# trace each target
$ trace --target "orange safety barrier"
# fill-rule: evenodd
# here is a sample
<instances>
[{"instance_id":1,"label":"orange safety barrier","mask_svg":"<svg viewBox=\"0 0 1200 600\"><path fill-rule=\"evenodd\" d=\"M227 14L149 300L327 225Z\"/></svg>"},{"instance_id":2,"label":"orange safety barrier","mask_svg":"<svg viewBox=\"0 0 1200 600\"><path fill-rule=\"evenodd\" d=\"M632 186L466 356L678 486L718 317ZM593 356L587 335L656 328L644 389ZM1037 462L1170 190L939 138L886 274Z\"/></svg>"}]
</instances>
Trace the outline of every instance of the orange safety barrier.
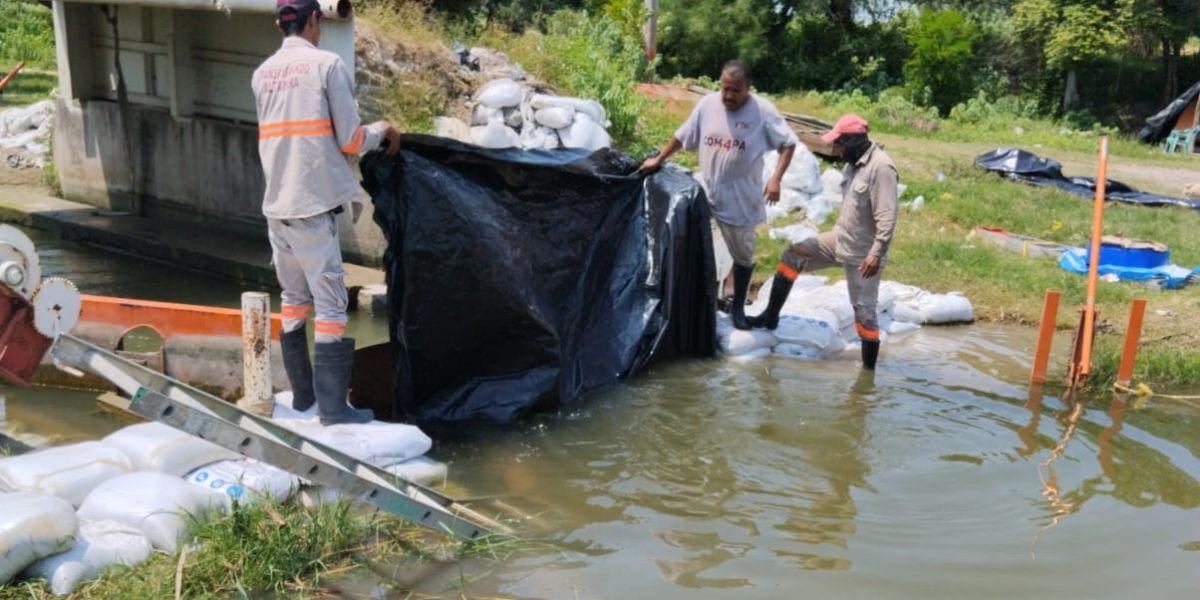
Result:
<instances>
[{"instance_id":1,"label":"orange safety barrier","mask_svg":"<svg viewBox=\"0 0 1200 600\"><path fill-rule=\"evenodd\" d=\"M1146 303L1146 299L1135 299L1132 304L1121 361L1117 377L1117 384L1123 387L1129 387L1131 380L1141 333Z\"/></svg>"},{"instance_id":2,"label":"orange safety barrier","mask_svg":"<svg viewBox=\"0 0 1200 600\"><path fill-rule=\"evenodd\" d=\"M179 335L197 335L241 337L243 328L241 310L143 300L83 295L80 322L123 326L129 328L148 326L157 331L164 340ZM270 320L270 338L278 341L282 326L282 315L272 314Z\"/></svg>"},{"instance_id":3,"label":"orange safety barrier","mask_svg":"<svg viewBox=\"0 0 1200 600\"><path fill-rule=\"evenodd\" d=\"M1035 350L1034 361L1030 379L1031 384L1045 384L1049 357L1053 340L1060 298L1060 293L1052 290L1047 290L1045 297L1038 338Z\"/></svg>"}]
</instances>

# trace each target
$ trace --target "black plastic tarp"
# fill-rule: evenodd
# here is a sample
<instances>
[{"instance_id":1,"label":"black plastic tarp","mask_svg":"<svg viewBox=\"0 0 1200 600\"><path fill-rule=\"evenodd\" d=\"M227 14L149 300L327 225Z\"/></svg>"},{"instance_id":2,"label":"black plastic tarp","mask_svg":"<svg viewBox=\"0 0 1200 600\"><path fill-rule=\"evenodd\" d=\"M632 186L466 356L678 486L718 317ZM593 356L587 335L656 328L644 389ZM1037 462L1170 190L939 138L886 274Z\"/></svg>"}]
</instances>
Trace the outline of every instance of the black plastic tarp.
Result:
<instances>
[{"instance_id":1,"label":"black plastic tarp","mask_svg":"<svg viewBox=\"0 0 1200 600\"><path fill-rule=\"evenodd\" d=\"M975 164L989 171L998 173L1012 180L1039 186L1050 186L1077 195L1091 198L1095 196L1096 182L1095 177L1065 177L1059 162L1043 158L1023 150L1002 148L979 156L974 160ZM1151 206L1180 206L1200 210L1200 200L1177 198L1142 192L1118 181L1108 179L1106 185L1106 200Z\"/></svg>"},{"instance_id":2,"label":"black plastic tarp","mask_svg":"<svg viewBox=\"0 0 1200 600\"><path fill-rule=\"evenodd\" d=\"M708 207L703 191L686 172L671 167L648 177L634 174L637 164L615 152L488 150L430 136L405 136L399 156L370 153L362 161L363 184L373 199L375 220L389 241L385 256L391 337L396 373L396 417L423 423L467 421L507 422L531 413L571 408L585 392L638 372L654 359L684 356L709 357L716 355L716 279Z\"/></svg>"},{"instance_id":3,"label":"black plastic tarp","mask_svg":"<svg viewBox=\"0 0 1200 600\"><path fill-rule=\"evenodd\" d=\"M1146 126L1138 133L1138 139L1145 143L1156 144L1165 139L1175 127L1179 117L1186 109L1200 94L1200 82L1197 82L1180 96L1165 107L1158 113L1146 120Z\"/></svg>"}]
</instances>

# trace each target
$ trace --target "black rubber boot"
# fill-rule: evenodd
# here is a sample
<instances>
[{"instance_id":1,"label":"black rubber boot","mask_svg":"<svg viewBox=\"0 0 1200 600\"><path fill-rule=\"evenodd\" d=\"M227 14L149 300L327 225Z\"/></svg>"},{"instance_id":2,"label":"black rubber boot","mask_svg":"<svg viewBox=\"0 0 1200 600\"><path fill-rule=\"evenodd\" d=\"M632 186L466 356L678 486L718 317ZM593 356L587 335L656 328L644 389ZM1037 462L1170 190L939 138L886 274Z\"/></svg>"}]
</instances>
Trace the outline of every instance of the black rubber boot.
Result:
<instances>
[{"instance_id":1,"label":"black rubber boot","mask_svg":"<svg viewBox=\"0 0 1200 600\"><path fill-rule=\"evenodd\" d=\"M353 338L345 338L338 342L319 342L315 344L314 361L314 383L319 420L324 426L348 423L366 423L372 421L374 417L372 410L352 408L347 402L355 342Z\"/></svg>"},{"instance_id":2,"label":"black rubber boot","mask_svg":"<svg viewBox=\"0 0 1200 600\"><path fill-rule=\"evenodd\" d=\"M745 314L745 303L754 267L750 266L735 265L733 270L734 278L734 294L732 300L730 313L733 325L736 329L747 330L751 328Z\"/></svg>"},{"instance_id":3,"label":"black rubber boot","mask_svg":"<svg viewBox=\"0 0 1200 600\"><path fill-rule=\"evenodd\" d=\"M751 325L756 328L763 328L774 331L778 326L780 312L789 295L794 283L791 279L777 273L773 281L768 307L763 313L749 319Z\"/></svg>"},{"instance_id":4,"label":"black rubber boot","mask_svg":"<svg viewBox=\"0 0 1200 600\"><path fill-rule=\"evenodd\" d=\"M864 369L873 371L875 369L880 347L880 341L868 341L864 340L861 344L861 353Z\"/></svg>"},{"instance_id":5,"label":"black rubber boot","mask_svg":"<svg viewBox=\"0 0 1200 600\"><path fill-rule=\"evenodd\" d=\"M293 392L292 408L301 412L309 410L315 402L315 398L313 386L313 373L309 354L306 330L306 326L302 325L299 329L281 334L281 348L283 365Z\"/></svg>"}]
</instances>

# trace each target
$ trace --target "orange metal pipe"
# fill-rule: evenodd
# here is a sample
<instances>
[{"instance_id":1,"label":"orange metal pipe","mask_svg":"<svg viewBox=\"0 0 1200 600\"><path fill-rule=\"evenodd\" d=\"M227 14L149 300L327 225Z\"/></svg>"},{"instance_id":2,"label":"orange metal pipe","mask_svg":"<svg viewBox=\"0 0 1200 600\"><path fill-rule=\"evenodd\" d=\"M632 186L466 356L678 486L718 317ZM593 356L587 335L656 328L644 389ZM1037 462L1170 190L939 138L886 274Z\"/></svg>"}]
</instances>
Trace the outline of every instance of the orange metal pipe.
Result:
<instances>
[{"instance_id":1,"label":"orange metal pipe","mask_svg":"<svg viewBox=\"0 0 1200 600\"><path fill-rule=\"evenodd\" d=\"M1053 290L1046 290L1037 343L1035 350L1033 366L1030 379L1031 384L1044 384L1046 380L1046 375L1056 322L1060 298L1060 293Z\"/></svg>"},{"instance_id":2,"label":"orange metal pipe","mask_svg":"<svg viewBox=\"0 0 1200 600\"><path fill-rule=\"evenodd\" d=\"M1095 194L1086 301L1084 308L1079 374L1084 378L1091 373L1096 314L1096 301L1098 282L1098 272L1103 224L1103 217L1106 192L1108 153L1108 136L1103 136L1100 141L1100 152Z\"/></svg>"},{"instance_id":3,"label":"orange metal pipe","mask_svg":"<svg viewBox=\"0 0 1200 600\"><path fill-rule=\"evenodd\" d=\"M11 81L25 66L25 61L21 61L0 81L0 91L1 93Z\"/></svg>"},{"instance_id":4,"label":"orange metal pipe","mask_svg":"<svg viewBox=\"0 0 1200 600\"><path fill-rule=\"evenodd\" d=\"M1123 387L1128 387L1130 384L1139 343L1146 303L1145 299L1135 299L1132 304L1120 365L1117 377L1117 383Z\"/></svg>"}]
</instances>

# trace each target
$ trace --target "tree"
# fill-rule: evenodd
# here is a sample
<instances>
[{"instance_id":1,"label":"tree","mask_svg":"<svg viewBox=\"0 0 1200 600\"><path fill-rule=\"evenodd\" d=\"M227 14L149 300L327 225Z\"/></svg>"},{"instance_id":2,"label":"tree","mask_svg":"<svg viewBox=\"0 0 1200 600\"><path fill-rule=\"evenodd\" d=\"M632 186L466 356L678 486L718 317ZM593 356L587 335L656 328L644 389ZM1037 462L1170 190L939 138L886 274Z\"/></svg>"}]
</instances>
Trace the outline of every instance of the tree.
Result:
<instances>
[{"instance_id":1,"label":"tree","mask_svg":"<svg viewBox=\"0 0 1200 600\"><path fill-rule=\"evenodd\" d=\"M948 114L951 108L973 95L974 85L971 75L975 70L971 68L976 59L976 49L982 37L980 27L963 13L955 9L935 10L923 10L909 29L906 38L912 48L912 54L904 64L904 75L910 96L921 97L927 89L930 96L928 100L944 114Z\"/></svg>"},{"instance_id":2,"label":"tree","mask_svg":"<svg viewBox=\"0 0 1200 600\"><path fill-rule=\"evenodd\" d=\"M1125 0L1117 4L1095 0L1022 0L1014 6L1014 25L1018 35L1038 57L1048 70L1065 78L1061 107L1064 112L1071 110L1080 104L1077 73L1080 68L1109 56L1121 47L1123 39L1122 29L1128 19L1129 1Z\"/></svg>"}]
</instances>

